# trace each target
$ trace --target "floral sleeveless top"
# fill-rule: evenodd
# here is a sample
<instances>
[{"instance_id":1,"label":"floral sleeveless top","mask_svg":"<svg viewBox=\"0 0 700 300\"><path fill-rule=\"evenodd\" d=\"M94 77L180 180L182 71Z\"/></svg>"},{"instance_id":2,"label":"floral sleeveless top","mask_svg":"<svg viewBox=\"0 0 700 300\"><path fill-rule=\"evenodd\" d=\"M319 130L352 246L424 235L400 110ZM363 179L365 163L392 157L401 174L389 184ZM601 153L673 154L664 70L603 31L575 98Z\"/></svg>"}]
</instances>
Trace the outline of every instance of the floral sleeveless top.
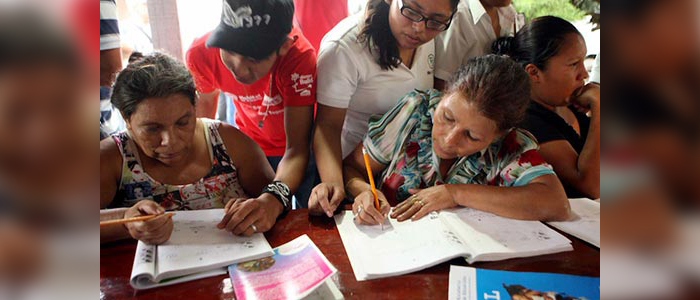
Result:
<instances>
[{"instance_id":1,"label":"floral sleeveless top","mask_svg":"<svg viewBox=\"0 0 700 300\"><path fill-rule=\"evenodd\" d=\"M229 199L247 197L238 179L237 169L233 164L218 130L220 122L208 119L198 119L205 126L205 136L209 149L212 167L208 174L194 183L179 185L165 184L157 181L144 171L139 159L136 145L127 132L123 131L112 136L118 146L123 159L122 175L116 196L111 206L120 207L129 207L141 200L148 199L157 202L167 210L192 210L214 208L222 208Z\"/></svg>"},{"instance_id":2,"label":"floral sleeveless top","mask_svg":"<svg viewBox=\"0 0 700 300\"><path fill-rule=\"evenodd\" d=\"M527 131L515 128L511 130L501 138L496 140L485 149L469 156L459 158L450 169L444 179L439 172L440 161L433 149L432 138L433 116L442 95L439 91L433 89L426 91L413 91L403 97L395 107L378 119L370 120L368 132L362 144L372 159L386 166L379 181L379 187L391 203L398 203L410 197L409 189L420 189L442 184L478 184L509 187L526 185L540 175L555 174L551 166L544 161L537 151L539 147L534 137Z\"/></svg>"}]
</instances>

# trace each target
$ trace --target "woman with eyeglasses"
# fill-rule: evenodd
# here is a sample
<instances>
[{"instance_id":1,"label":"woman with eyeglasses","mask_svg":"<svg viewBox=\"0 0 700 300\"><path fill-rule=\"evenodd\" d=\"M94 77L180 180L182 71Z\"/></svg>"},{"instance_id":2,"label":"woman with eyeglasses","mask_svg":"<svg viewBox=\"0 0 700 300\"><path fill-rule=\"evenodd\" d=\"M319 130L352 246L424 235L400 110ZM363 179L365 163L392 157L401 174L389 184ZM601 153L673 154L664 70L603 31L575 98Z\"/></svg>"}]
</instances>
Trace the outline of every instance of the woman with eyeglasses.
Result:
<instances>
[{"instance_id":1,"label":"woman with eyeglasses","mask_svg":"<svg viewBox=\"0 0 700 300\"><path fill-rule=\"evenodd\" d=\"M342 161L362 140L367 131L370 116L387 113L407 93L415 89L425 90L433 87L434 55L435 47L433 39L448 28L459 1L455 0L369 0L364 14L352 16L342 21L324 37L320 47L317 68L318 83L317 92L318 107L313 137L313 148L322 182L313 189L309 201L310 214L324 214L330 217L346 195L343 180Z\"/></svg>"}]
</instances>

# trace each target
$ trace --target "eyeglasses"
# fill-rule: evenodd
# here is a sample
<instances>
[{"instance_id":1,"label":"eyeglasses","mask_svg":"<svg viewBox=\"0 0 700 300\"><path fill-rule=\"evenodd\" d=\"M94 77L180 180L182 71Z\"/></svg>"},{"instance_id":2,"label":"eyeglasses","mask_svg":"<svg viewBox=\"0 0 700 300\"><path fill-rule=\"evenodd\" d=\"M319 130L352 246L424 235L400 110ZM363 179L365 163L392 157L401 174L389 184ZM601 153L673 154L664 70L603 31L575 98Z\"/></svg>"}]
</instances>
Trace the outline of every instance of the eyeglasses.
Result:
<instances>
[{"instance_id":1,"label":"eyeglasses","mask_svg":"<svg viewBox=\"0 0 700 300\"><path fill-rule=\"evenodd\" d=\"M452 18L452 15L447 22L442 22L432 19L426 17L412 8L405 6L403 0L399 0L399 6L401 14L405 17L414 22L425 22L427 28L432 30L441 31L448 29Z\"/></svg>"}]
</instances>

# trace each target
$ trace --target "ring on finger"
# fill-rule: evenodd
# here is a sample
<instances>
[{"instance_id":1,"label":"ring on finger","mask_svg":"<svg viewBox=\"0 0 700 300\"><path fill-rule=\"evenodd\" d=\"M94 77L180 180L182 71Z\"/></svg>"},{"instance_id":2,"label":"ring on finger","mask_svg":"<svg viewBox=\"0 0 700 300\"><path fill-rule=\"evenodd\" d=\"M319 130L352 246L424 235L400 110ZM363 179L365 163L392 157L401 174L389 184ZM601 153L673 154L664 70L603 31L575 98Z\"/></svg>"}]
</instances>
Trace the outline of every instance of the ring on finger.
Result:
<instances>
[{"instance_id":1,"label":"ring on finger","mask_svg":"<svg viewBox=\"0 0 700 300\"><path fill-rule=\"evenodd\" d=\"M363 206L362 205L358 205L357 215L361 214L363 210Z\"/></svg>"},{"instance_id":2,"label":"ring on finger","mask_svg":"<svg viewBox=\"0 0 700 300\"><path fill-rule=\"evenodd\" d=\"M254 233L257 233L258 232L258 228L254 225L256 224L252 224L249 226L253 229Z\"/></svg>"},{"instance_id":3,"label":"ring on finger","mask_svg":"<svg viewBox=\"0 0 700 300\"><path fill-rule=\"evenodd\" d=\"M412 196L412 200L411 205L418 203L416 204L418 204L422 207L424 204L423 200L420 198L416 196Z\"/></svg>"}]
</instances>

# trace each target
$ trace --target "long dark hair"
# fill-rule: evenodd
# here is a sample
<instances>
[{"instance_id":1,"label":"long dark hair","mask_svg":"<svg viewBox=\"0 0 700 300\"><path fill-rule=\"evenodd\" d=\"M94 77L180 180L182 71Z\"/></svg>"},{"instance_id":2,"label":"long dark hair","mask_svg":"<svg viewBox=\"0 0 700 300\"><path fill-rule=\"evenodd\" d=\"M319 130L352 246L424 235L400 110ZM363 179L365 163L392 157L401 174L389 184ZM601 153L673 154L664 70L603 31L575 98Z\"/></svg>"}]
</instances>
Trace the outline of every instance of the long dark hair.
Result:
<instances>
[{"instance_id":1,"label":"long dark hair","mask_svg":"<svg viewBox=\"0 0 700 300\"><path fill-rule=\"evenodd\" d=\"M502 37L496 40L492 45L492 52L496 54L507 55L524 67L529 64L533 64L543 71L549 59L555 56L561 48L567 35L573 33L581 35L579 31L569 22L558 17L550 16L545 16L533 19L530 23L526 25L512 37Z\"/></svg>"},{"instance_id":2,"label":"long dark hair","mask_svg":"<svg viewBox=\"0 0 700 300\"><path fill-rule=\"evenodd\" d=\"M390 5L383 0L369 0L366 7L366 13L362 28L358 36L358 40L366 45L371 52L376 49L378 50L378 62L383 70L391 70L399 66L401 62L397 42L391 30L389 21ZM450 4L453 12L456 11L459 0L450 0Z\"/></svg>"}]
</instances>

